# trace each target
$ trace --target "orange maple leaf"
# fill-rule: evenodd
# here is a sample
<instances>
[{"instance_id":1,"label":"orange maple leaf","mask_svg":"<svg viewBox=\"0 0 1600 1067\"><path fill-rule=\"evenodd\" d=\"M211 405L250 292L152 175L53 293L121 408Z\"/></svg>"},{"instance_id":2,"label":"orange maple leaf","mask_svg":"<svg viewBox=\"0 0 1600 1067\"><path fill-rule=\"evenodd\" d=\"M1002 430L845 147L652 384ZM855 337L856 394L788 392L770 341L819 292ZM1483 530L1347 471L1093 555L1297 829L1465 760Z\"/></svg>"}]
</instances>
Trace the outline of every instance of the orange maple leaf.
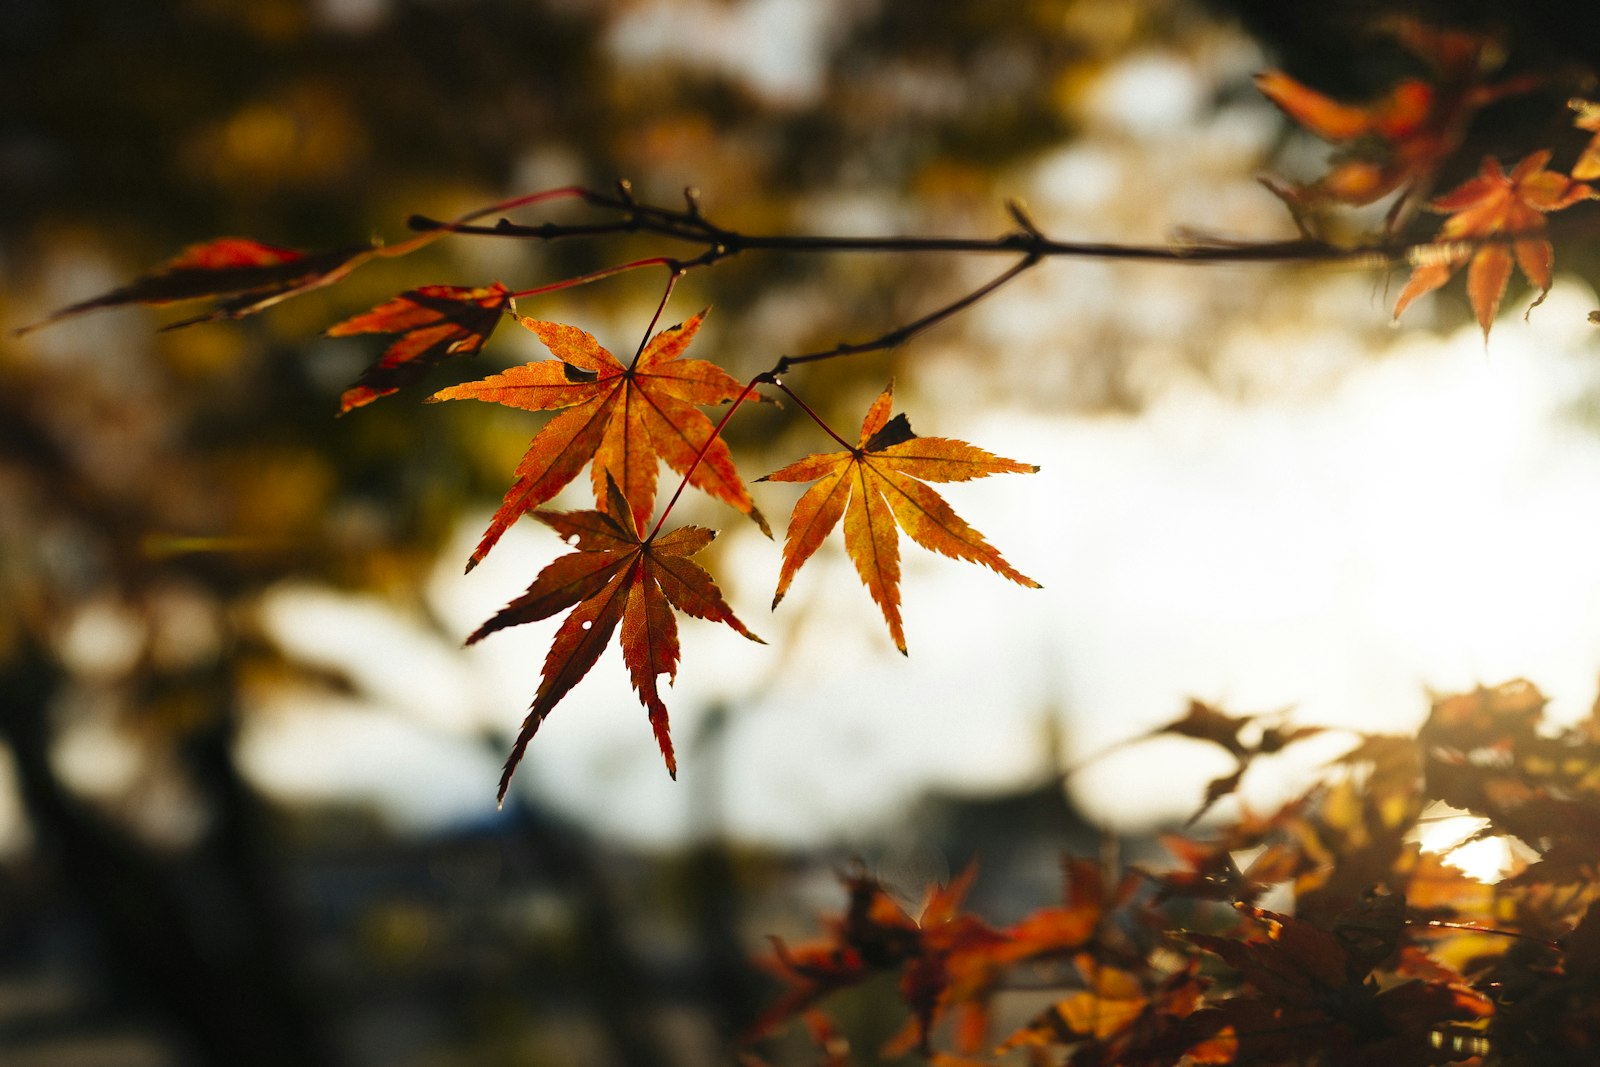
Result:
<instances>
[{"instance_id":1,"label":"orange maple leaf","mask_svg":"<svg viewBox=\"0 0 1600 1067\"><path fill-rule=\"evenodd\" d=\"M577 544L577 550L560 557L542 569L528 590L479 627L467 640L469 645L500 629L546 618L572 608L558 629L544 663L541 682L504 767L497 797L503 800L516 766L542 721L571 688L587 674L620 624L622 648L633 686L646 710L670 774L675 778L676 768L666 709L655 681L662 673L674 679L680 652L673 608L689 616L724 623L751 640L764 644L736 618L709 573L688 558L709 545L716 532L700 526L687 526L641 541L632 511L615 482L607 480L606 511L536 512L534 516Z\"/></svg>"},{"instance_id":2,"label":"orange maple leaf","mask_svg":"<svg viewBox=\"0 0 1600 1067\"><path fill-rule=\"evenodd\" d=\"M1274 69L1256 76L1257 88L1292 119L1323 140L1343 146L1328 174L1311 184L1295 185L1268 178L1265 183L1299 217L1323 201L1357 206L1369 204L1396 190L1404 190L1387 219L1391 229L1405 221L1413 204L1427 195L1427 187L1439 165L1459 148L1471 118L1479 109L1501 98L1535 88L1543 78L1528 74L1489 84L1483 76L1497 67L1504 49L1491 37L1463 30L1435 27L1400 17L1383 27L1432 68L1433 80L1406 78L1371 103L1351 104L1335 100Z\"/></svg>"},{"instance_id":3,"label":"orange maple leaf","mask_svg":"<svg viewBox=\"0 0 1600 1067\"><path fill-rule=\"evenodd\" d=\"M497 282L483 289L441 285L427 286L404 293L383 304L326 329L327 336L347 336L362 333L380 333L397 335L378 361L367 368L356 382L340 396L340 415L418 381L431 368L453 356L468 356L478 354L511 305L511 291Z\"/></svg>"},{"instance_id":4,"label":"orange maple leaf","mask_svg":"<svg viewBox=\"0 0 1600 1067\"><path fill-rule=\"evenodd\" d=\"M782 565L773 608L781 601L796 573L843 517L846 548L871 596L880 607L898 650L907 652L899 608L899 556L895 523L921 546L954 558L977 562L1022 585L1039 589L1039 584L1016 570L924 482L965 481L997 473L1032 473L1038 467L999 457L959 440L914 435L904 414L891 418L892 382L868 409L857 447L844 451L813 454L758 481L816 482L796 503L787 532Z\"/></svg>"},{"instance_id":5,"label":"orange maple leaf","mask_svg":"<svg viewBox=\"0 0 1600 1067\"><path fill-rule=\"evenodd\" d=\"M1459 266L1470 261L1467 286L1470 300L1486 340L1511 274L1513 257L1527 280L1541 291L1531 308L1541 302L1552 284L1553 247L1543 235L1546 214L1596 196L1591 186L1545 168L1552 154L1545 149L1528 155L1507 175L1493 156L1484 159L1479 175L1429 203L1429 210L1450 215L1439 231L1442 242L1461 242L1458 246L1445 245L1443 252L1416 265L1393 310L1396 319L1415 298L1442 286Z\"/></svg>"},{"instance_id":6,"label":"orange maple leaf","mask_svg":"<svg viewBox=\"0 0 1600 1067\"><path fill-rule=\"evenodd\" d=\"M213 297L219 298L214 310L163 327L169 329L225 318L238 319L253 314L289 297L336 282L374 255L398 251L366 246L308 254L301 251L270 246L246 238L223 238L191 247L156 270L112 291L58 310L42 320L16 331L19 335L60 320L93 310L133 304L160 305Z\"/></svg>"},{"instance_id":7,"label":"orange maple leaf","mask_svg":"<svg viewBox=\"0 0 1600 1067\"><path fill-rule=\"evenodd\" d=\"M659 459L681 474L694 469L689 483L749 515L770 536L769 528L735 469L728 447L711 422L696 406L728 402L744 392L742 384L711 362L681 358L704 318L704 312L651 338L631 366L624 366L589 333L572 326L526 318L519 320L558 358L533 362L478 381L441 390L429 400L474 399L529 410L563 410L538 432L517 468L515 480L468 563L469 572L519 516L551 499L593 457L592 479L597 502L605 500L607 478L615 481L632 507L634 525L643 528L653 511Z\"/></svg>"}]
</instances>

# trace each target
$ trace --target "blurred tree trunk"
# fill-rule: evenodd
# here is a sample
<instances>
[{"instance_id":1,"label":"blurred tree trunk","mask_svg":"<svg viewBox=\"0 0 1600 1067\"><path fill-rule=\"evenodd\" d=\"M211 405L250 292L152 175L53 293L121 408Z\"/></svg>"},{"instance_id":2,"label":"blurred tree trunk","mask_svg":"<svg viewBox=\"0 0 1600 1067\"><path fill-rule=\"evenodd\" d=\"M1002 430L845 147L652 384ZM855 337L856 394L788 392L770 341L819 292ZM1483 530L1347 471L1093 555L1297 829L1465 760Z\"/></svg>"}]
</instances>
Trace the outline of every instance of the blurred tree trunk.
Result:
<instances>
[{"instance_id":1,"label":"blurred tree trunk","mask_svg":"<svg viewBox=\"0 0 1600 1067\"><path fill-rule=\"evenodd\" d=\"M336 1062L319 1020L309 1010L285 952L287 925L271 889L277 879L268 862L257 804L238 774L231 755L232 715L218 715L218 725L195 735L187 754L210 806L211 823L204 841L179 864L158 856L69 793L50 766L50 706L63 681L63 672L46 651L26 638L0 668L0 687L9 705L0 716L0 736L11 748L41 867L49 872L62 896L81 909L92 928L112 995L119 1004L149 1010L160 1030L174 1034L201 1063L232 1067L329 1067Z\"/></svg>"}]
</instances>

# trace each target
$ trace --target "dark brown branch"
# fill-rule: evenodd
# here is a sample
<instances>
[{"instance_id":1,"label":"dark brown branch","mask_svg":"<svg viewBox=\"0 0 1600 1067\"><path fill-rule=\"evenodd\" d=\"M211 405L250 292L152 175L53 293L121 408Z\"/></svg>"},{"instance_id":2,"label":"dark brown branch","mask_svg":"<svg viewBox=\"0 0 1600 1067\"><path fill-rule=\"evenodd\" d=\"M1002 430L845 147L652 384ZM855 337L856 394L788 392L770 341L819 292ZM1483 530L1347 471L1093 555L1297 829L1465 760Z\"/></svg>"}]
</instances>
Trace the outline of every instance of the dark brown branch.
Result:
<instances>
[{"instance_id":1,"label":"dark brown branch","mask_svg":"<svg viewBox=\"0 0 1600 1067\"><path fill-rule=\"evenodd\" d=\"M907 254L932 253L1021 255L1037 259L1067 257L1179 263L1353 263L1377 266L1405 259L1421 250L1440 247L1436 240L1393 241L1367 246L1343 247L1309 238L1255 242L1200 239L1151 245L1056 240L1043 233L1018 203L1008 203L1007 210L1020 229L994 237L881 235L867 236L744 233L715 225L703 213L697 195L686 190L686 209L675 209L640 203L625 190L622 196L588 191L577 197L593 208L615 213L616 218L572 223L517 224L504 217L490 226L466 221L482 215L478 212L452 223L414 214L407 224L417 231L549 241L616 235L645 234L700 246L703 251L684 265L704 266L746 251ZM1507 233L1506 241L1523 235Z\"/></svg>"},{"instance_id":2,"label":"dark brown branch","mask_svg":"<svg viewBox=\"0 0 1600 1067\"><path fill-rule=\"evenodd\" d=\"M790 356L781 357L770 373L776 375L784 373L794 366L844 356L861 354L897 347L948 318L968 308L999 289L1041 261L1041 256L1029 254L1003 273L982 286L920 318L889 331L869 341L851 343L841 342L830 349Z\"/></svg>"},{"instance_id":3,"label":"dark brown branch","mask_svg":"<svg viewBox=\"0 0 1600 1067\"><path fill-rule=\"evenodd\" d=\"M1069 257L1181 263L1363 262L1378 265L1400 259L1416 248L1434 246L1434 240L1348 248L1306 239L1247 243L1136 245L1055 240L1034 232L1012 232L997 237L796 235L792 234L748 234L726 230L670 212L658 212L662 217L631 214L625 218L599 223L518 225L504 219L493 225L453 224L414 214L407 222L414 230L549 241L588 237L642 233L706 246L698 260L707 263L748 251L814 253L889 253L1020 254L1041 258Z\"/></svg>"},{"instance_id":4,"label":"dark brown branch","mask_svg":"<svg viewBox=\"0 0 1600 1067\"><path fill-rule=\"evenodd\" d=\"M696 190L685 190L685 208L675 209L639 202L624 181L612 195L591 190L560 189L561 195L616 216L598 221L520 225L503 218L491 226L471 222L497 210L491 207L449 223L413 215L407 225L422 232L551 241L617 235L642 234L698 246L698 255L653 259L668 266L675 276L746 252L759 251L811 254L1007 254L1021 257L1016 264L986 284L928 314L865 342L842 342L829 349L782 357L767 374L775 377L800 364L894 348L985 298L1046 258L1075 258L1191 264L1246 263L1311 263L1377 267L1406 262L1414 265L1433 259L1464 260L1483 243L1509 243L1530 236L1546 237L1547 230L1489 235L1469 241L1389 240L1368 246L1340 247L1310 237L1258 242L1199 238L1156 245L1063 241L1047 237L1017 201L1005 206L1018 229L995 237L909 236L901 235L861 236L745 233L718 226L705 217ZM510 205L540 202L537 196L505 202Z\"/></svg>"}]
</instances>

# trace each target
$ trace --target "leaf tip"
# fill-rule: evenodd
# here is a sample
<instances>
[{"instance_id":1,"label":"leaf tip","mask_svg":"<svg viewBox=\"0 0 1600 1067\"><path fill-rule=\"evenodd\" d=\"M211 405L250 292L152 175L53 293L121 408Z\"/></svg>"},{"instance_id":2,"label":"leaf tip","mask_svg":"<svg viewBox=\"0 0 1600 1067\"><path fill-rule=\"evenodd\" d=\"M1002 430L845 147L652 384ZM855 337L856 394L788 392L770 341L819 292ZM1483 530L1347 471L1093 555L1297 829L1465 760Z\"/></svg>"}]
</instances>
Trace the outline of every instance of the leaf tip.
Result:
<instances>
[{"instance_id":1,"label":"leaf tip","mask_svg":"<svg viewBox=\"0 0 1600 1067\"><path fill-rule=\"evenodd\" d=\"M761 532L765 535L768 540L773 540L774 536L771 528L765 517L758 508L752 504L748 513L750 517L757 525Z\"/></svg>"}]
</instances>

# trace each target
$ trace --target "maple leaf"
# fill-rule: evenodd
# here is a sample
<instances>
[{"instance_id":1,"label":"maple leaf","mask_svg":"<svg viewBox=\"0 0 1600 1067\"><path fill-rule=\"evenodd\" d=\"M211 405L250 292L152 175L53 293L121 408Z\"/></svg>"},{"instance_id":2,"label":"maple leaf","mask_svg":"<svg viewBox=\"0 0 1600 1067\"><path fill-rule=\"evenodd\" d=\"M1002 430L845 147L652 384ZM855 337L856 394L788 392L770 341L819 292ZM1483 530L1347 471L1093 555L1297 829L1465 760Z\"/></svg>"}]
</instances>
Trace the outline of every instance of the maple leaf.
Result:
<instances>
[{"instance_id":1,"label":"maple leaf","mask_svg":"<svg viewBox=\"0 0 1600 1067\"><path fill-rule=\"evenodd\" d=\"M1458 149L1474 113L1500 98L1535 88L1543 79L1537 75L1523 75L1490 84L1483 77L1497 66L1503 49L1493 37L1468 31L1433 27L1412 19L1397 18L1382 27L1432 69L1433 81L1405 78L1380 97L1363 105L1337 101L1274 69L1255 76L1258 89L1292 119L1323 140L1343 146L1327 176L1305 186L1266 178L1265 183L1301 221L1307 211L1325 202L1357 206L1369 204L1398 189L1403 191L1386 220L1391 230L1406 220L1413 205L1423 197L1437 167Z\"/></svg>"},{"instance_id":2,"label":"maple leaf","mask_svg":"<svg viewBox=\"0 0 1600 1067\"><path fill-rule=\"evenodd\" d=\"M670 775L675 778L676 768L666 709L656 685L659 674L674 679L680 653L673 607L689 616L724 623L753 642L764 643L735 617L709 573L688 558L709 545L716 532L690 525L641 541L632 512L614 481L607 481L607 511L536 512L534 516L577 544L576 550L553 561L541 570L528 590L479 627L467 640L468 645L506 627L547 618L571 608L555 635L543 667L541 683L506 762L497 794L502 801L516 767L543 719L594 664L620 625L623 654L635 690L646 710Z\"/></svg>"},{"instance_id":3,"label":"maple leaf","mask_svg":"<svg viewBox=\"0 0 1600 1067\"><path fill-rule=\"evenodd\" d=\"M246 317L289 297L336 282L381 250L376 245L313 253L276 247L243 238L223 238L191 247L149 274L101 295L58 310L42 320L16 331L18 335L91 310L134 304L161 305L205 298L219 298L214 310L163 327L170 330L202 322Z\"/></svg>"},{"instance_id":4,"label":"maple leaf","mask_svg":"<svg viewBox=\"0 0 1600 1067\"><path fill-rule=\"evenodd\" d=\"M883 614L897 649L907 653L899 608L899 558L895 523L920 546L951 557L980 563L1019 584L1036 589L1040 584L1017 571L924 482L964 481L999 473L1034 473L1040 468L993 455L959 440L914 435L904 413L891 418L892 382L868 408L857 447L845 451L812 454L757 481L817 482L798 499L789 524L773 608L781 601L796 573L843 517L846 549L860 577Z\"/></svg>"},{"instance_id":5,"label":"maple leaf","mask_svg":"<svg viewBox=\"0 0 1600 1067\"><path fill-rule=\"evenodd\" d=\"M1159 884L1155 903L1177 898L1251 903L1275 884L1291 881L1317 864L1295 840L1285 840L1296 817L1297 804L1289 804L1268 820L1250 820L1232 827L1218 840L1196 841L1171 833L1158 834L1157 839L1184 866L1148 876ZM1257 853L1242 871L1232 854L1247 850Z\"/></svg>"},{"instance_id":6,"label":"maple leaf","mask_svg":"<svg viewBox=\"0 0 1600 1067\"><path fill-rule=\"evenodd\" d=\"M1160 976L1147 968L1137 972L1082 957L1075 961L1084 987L1071 993L1035 1017L1000 1046L1002 1051L1023 1047L1045 1049L1058 1044L1077 1046L1067 1063L1075 1067L1099 1064L1109 1067L1155 1066L1175 1063L1186 1050L1191 1055L1183 1062L1219 1062L1194 1054L1197 1043L1188 1039L1184 1021L1198 1009L1209 981L1198 976L1198 959L1192 959L1181 969L1151 986L1152 979Z\"/></svg>"},{"instance_id":7,"label":"maple leaf","mask_svg":"<svg viewBox=\"0 0 1600 1067\"><path fill-rule=\"evenodd\" d=\"M825 995L860 983L880 971L900 971L899 991L911 1014L904 1029L884 1047L884 1056L894 1056L915 1049L927 1055L930 1032L947 1011L959 1011L958 1040L965 1051L975 1051L987 1022L986 1001L992 982L974 984L970 960L994 949L1004 938L981 921L958 910L977 873L971 865L947 886L935 887L928 894L919 918L915 920L893 900L881 882L862 873L845 877L850 904L844 917L830 921L826 939L794 948L773 937L774 955L767 963L789 986L752 1027L749 1038L761 1037L786 1020L809 1009Z\"/></svg>"},{"instance_id":8,"label":"maple leaf","mask_svg":"<svg viewBox=\"0 0 1600 1067\"><path fill-rule=\"evenodd\" d=\"M743 393L744 386L712 362L682 358L706 312L660 332L647 343L631 366L624 366L590 334L575 327L525 318L520 321L556 356L437 392L429 400L475 399L527 410L561 410L535 436L516 470L516 478L467 565L470 572L518 517L551 499L593 457L592 478L597 502L605 500L607 479L615 481L632 508L634 525L643 528L653 511L659 459L681 474L693 470L689 483L749 515L770 537L770 530L738 474L725 441L698 407L732 400Z\"/></svg>"},{"instance_id":9,"label":"maple leaf","mask_svg":"<svg viewBox=\"0 0 1600 1067\"><path fill-rule=\"evenodd\" d=\"M1527 280L1541 291L1531 308L1541 302L1552 284L1553 247L1541 234L1545 227L1544 214L1596 196L1591 186L1545 168L1552 154L1544 149L1527 156L1507 175L1494 157L1484 158L1479 175L1429 203L1429 210L1450 215L1439 231L1442 241L1471 243L1465 249L1446 246L1442 254L1418 263L1395 304L1395 319L1419 296L1443 285L1458 267L1470 260L1467 283L1470 300L1486 340L1511 274L1513 258Z\"/></svg>"},{"instance_id":10,"label":"maple leaf","mask_svg":"<svg viewBox=\"0 0 1600 1067\"><path fill-rule=\"evenodd\" d=\"M381 305L326 329L327 336L348 336L367 332L397 335L378 361L368 367L354 385L341 394L340 415L418 381L431 368L451 357L475 355L480 351L511 305L511 291L497 282L486 288L434 285L408 291Z\"/></svg>"}]
</instances>

